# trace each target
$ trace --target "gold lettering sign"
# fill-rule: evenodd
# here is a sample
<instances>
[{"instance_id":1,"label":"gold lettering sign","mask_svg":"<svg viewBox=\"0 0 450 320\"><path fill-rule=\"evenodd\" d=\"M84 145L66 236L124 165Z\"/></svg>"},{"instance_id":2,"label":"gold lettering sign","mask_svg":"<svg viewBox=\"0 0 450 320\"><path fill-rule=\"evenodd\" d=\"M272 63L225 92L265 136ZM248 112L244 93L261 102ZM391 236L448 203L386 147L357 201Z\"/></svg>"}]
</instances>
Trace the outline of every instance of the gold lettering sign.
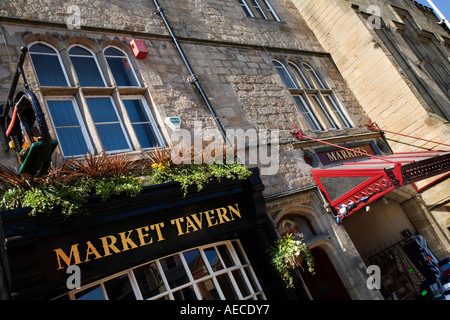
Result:
<instances>
[{"instance_id":1,"label":"gold lettering sign","mask_svg":"<svg viewBox=\"0 0 450 320\"><path fill-rule=\"evenodd\" d=\"M165 235L165 228L175 228L177 237L234 221L241 218L241 214L238 204L236 204L196 213L183 217L171 219L169 223L162 222L137 228L98 238L94 243L98 243L97 247L90 240L85 243L86 249L80 250L80 243L72 244L69 251L65 251L61 248L54 249L58 265L58 270L62 269L71 265L81 264L89 261L99 259L163 241L166 240Z\"/></svg>"}]
</instances>

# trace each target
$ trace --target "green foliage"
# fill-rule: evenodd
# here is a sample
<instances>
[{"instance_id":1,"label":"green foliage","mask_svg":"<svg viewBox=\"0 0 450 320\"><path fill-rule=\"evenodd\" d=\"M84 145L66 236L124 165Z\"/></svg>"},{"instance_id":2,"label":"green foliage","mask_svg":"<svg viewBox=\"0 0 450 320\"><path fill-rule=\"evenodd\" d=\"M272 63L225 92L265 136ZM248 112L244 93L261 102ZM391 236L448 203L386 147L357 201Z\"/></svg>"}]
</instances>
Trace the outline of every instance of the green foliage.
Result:
<instances>
[{"instance_id":1,"label":"green foliage","mask_svg":"<svg viewBox=\"0 0 450 320\"><path fill-rule=\"evenodd\" d=\"M231 179L236 179L243 180L249 177L251 173L246 167L236 163L228 164L221 164L217 163L207 164L197 164L193 163L188 165L174 166L168 162L164 163L152 164L151 171L144 175L148 177L148 185L165 183L170 182L179 182L184 193L186 196L189 186L196 185L198 191L201 191L207 183L214 180L219 181L224 178Z\"/></svg>"},{"instance_id":2,"label":"green foliage","mask_svg":"<svg viewBox=\"0 0 450 320\"><path fill-rule=\"evenodd\" d=\"M288 288L293 288L294 286L291 268L296 264L295 257L299 255L303 256L307 263L309 272L314 274L314 260L312 255L308 248L302 241L293 239L291 234L287 234L282 238L277 240L274 244L268 251L270 255L272 264L284 281Z\"/></svg>"},{"instance_id":3,"label":"green foliage","mask_svg":"<svg viewBox=\"0 0 450 320\"><path fill-rule=\"evenodd\" d=\"M43 213L59 212L67 217L83 213L87 197L97 195L103 202L114 196L126 196L131 197L141 193L143 185L152 185L170 182L179 182L182 190L186 196L189 186L196 185L198 190L202 190L207 183L213 180L219 181L224 178L233 179L245 179L252 174L246 167L236 163L230 164L202 164L176 165L170 160L170 153L166 150L157 150L153 154L149 163L142 161L133 161L125 155L108 155L103 153L96 156L87 155L82 159L71 159L59 168L51 168L47 175L39 178L16 174L12 169L0 166L0 206L0 210L9 210L22 207L30 207L32 216Z\"/></svg>"}]
</instances>

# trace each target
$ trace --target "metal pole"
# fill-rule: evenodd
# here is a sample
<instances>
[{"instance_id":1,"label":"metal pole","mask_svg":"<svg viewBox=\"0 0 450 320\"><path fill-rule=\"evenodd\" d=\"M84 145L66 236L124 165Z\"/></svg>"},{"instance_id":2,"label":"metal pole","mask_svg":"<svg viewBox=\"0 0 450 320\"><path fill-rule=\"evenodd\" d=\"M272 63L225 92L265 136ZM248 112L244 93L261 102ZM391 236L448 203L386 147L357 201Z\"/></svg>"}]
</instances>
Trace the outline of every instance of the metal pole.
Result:
<instances>
[{"instance_id":1,"label":"metal pole","mask_svg":"<svg viewBox=\"0 0 450 320\"><path fill-rule=\"evenodd\" d=\"M190 64L184 52L179 43L177 38L172 29L162 9L157 0L153 0L154 4L156 7L157 11L161 17L169 33L172 38L175 45L184 63L187 68L194 83L206 105L216 124L219 130L222 135L225 142L227 142L227 137L224 129L213 108L201 85Z\"/></svg>"},{"instance_id":2,"label":"metal pole","mask_svg":"<svg viewBox=\"0 0 450 320\"><path fill-rule=\"evenodd\" d=\"M433 0L427 0L428 2L432 7L439 17L440 19L441 17L442 22L446 24L450 31L450 23L445 17L442 13L432 1Z\"/></svg>"}]
</instances>

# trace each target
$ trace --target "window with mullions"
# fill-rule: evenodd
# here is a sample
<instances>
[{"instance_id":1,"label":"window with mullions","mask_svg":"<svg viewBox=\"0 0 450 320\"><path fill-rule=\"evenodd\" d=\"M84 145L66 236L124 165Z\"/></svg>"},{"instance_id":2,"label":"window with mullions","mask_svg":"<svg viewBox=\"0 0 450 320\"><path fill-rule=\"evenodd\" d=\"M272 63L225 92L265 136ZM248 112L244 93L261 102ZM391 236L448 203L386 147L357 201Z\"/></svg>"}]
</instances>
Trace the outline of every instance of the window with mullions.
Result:
<instances>
[{"instance_id":1,"label":"window with mullions","mask_svg":"<svg viewBox=\"0 0 450 320\"><path fill-rule=\"evenodd\" d=\"M282 62L273 59L273 64L284 83L291 93L300 111L312 130L318 132L328 130L347 129L352 127L348 119L343 110L338 103L332 91L314 68L306 63Z\"/></svg>"},{"instance_id":2,"label":"window with mullions","mask_svg":"<svg viewBox=\"0 0 450 320\"><path fill-rule=\"evenodd\" d=\"M239 241L234 240L221 242L191 249L168 256L125 271L75 290L68 294L70 299L77 300L265 300L265 295Z\"/></svg>"},{"instance_id":3,"label":"window with mullions","mask_svg":"<svg viewBox=\"0 0 450 320\"><path fill-rule=\"evenodd\" d=\"M152 148L164 146L164 140L159 130L151 110L128 57L124 52L114 47L108 47L101 53L96 56L90 49L77 45L69 47L68 51L62 51L61 55L66 54L65 60L60 57L60 53L51 46L43 43L35 43L30 46L30 54L32 62L59 144L63 157L74 157L81 156L87 153L96 153L104 151L110 153ZM97 57L106 62L103 67L110 69L110 74L101 69ZM72 78L80 84L71 86L68 75L74 71ZM122 87L127 87L125 96ZM108 87L108 83L113 83L113 87ZM118 86L117 90L112 90L114 86ZM50 87L61 87L56 90Z\"/></svg>"},{"instance_id":4,"label":"window with mullions","mask_svg":"<svg viewBox=\"0 0 450 320\"><path fill-rule=\"evenodd\" d=\"M268 0L238 0L239 3L247 17L256 18L262 18L266 20L271 20L280 21L272 6Z\"/></svg>"}]
</instances>

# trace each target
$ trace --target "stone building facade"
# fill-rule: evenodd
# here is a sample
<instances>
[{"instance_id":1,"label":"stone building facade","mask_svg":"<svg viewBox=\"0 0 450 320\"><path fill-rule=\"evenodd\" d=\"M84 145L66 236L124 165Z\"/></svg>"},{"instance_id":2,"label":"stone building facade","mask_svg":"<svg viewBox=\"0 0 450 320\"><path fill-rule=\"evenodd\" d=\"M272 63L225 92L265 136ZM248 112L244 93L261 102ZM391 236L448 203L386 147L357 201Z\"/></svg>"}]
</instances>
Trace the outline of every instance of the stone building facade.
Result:
<instances>
[{"instance_id":1,"label":"stone building facade","mask_svg":"<svg viewBox=\"0 0 450 320\"><path fill-rule=\"evenodd\" d=\"M448 150L450 101L449 90L449 49L450 33L445 24L439 24L440 20L430 8L409 0L377 1L293 1L325 50L331 54L338 68L371 120L384 130L394 132L385 134L394 152L406 152L418 150ZM427 211L417 219L422 233L427 235L439 257L448 257L449 247L449 216L448 199L449 181L444 179L437 184L435 178L416 184ZM415 136L425 140L417 140Z\"/></svg>"},{"instance_id":2,"label":"stone building facade","mask_svg":"<svg viewBox=\"0 0 450 320\"><path fill-rule=\"evenodd\" d=\"M0 97L3 102L7 97L12 75L22 46L27 46L36 60L26 59L24 69L31 88L41 103L52 136L60 141L55 153L55 162L58 166L71 154L83 151L108 151L125 152L139 159L146 148L134 128L135 123L129 113L130 101L144 108L161 147L177 143L173 130L164 121L169 117L180 117L181 127L195 135L217 131L217 123L208 108L207 100L214 110L221 125L228 130L253 130L279 133L269 145L279 145L278 156L271 159L278 164L276 172L260 176L265 187L263 193L267 212L279 234L292 230L302 234L317 259L318 275L311 279L307 273L298 276L299 287L305 287L304 297L315 299L383 299L381 292L367 288L367 256L388 245L378 237L379 242L362 255L347 231L358 229L337 223L327 209L327 203L311 175L311 169L317 165L318 154L337 151L318 142L298 141L291 134L293 121L309 136L353 149L370 145L377 156L389 155L391 151L383 135L372 131L366 126L369 115L383 128L383 123L372 115L346 77L348 73L342 71L331 47L324 44L315 34L303 6L295 1L283 0L258 1L258 6L253 6L251 1L235 0L158 1L172 28L172 35L163 22L154 1L78 1L74 9L59 1L5 1L0 5ZM401 225L395 225L386 232L396 236L387 242L397 242L401 229L412 228L403 210L409 205L412 212L421 211L416 200L410 202L413 192L408 188L390 194ZM77 120L71 126L79 131L78 150L64 140L66 126L58 122L55 106L64 106ZM57 84L43 85L36 65L38 58L51 59L62 70ZM85 85L74 58L92 58L99 71L99 85ZM113 119L98 119L91 107L100 98L114 113ZM120 85L114 63L120 57L129 79L135 79L131 85ZM119 146L104 139L98 128L100 124L113 125ZM133 40L142 40L149 54L143 59L135 58L129 42ZM2 148L0 157L5 164L17 166L16 156ZM195 75L188 73L185 62L174 44L175 35ZM206 93L206 100L195 86L197 80ZM260 156L258 165L262 171L267 165ZM259 151L268 143L260 140ZM200 122L202 132L194 131ZM371 95L386 97L380 92ZM381 221L376 230L384 228ZM123 137L123 146L118 142Z\"/></svg>"}]
</instances>

